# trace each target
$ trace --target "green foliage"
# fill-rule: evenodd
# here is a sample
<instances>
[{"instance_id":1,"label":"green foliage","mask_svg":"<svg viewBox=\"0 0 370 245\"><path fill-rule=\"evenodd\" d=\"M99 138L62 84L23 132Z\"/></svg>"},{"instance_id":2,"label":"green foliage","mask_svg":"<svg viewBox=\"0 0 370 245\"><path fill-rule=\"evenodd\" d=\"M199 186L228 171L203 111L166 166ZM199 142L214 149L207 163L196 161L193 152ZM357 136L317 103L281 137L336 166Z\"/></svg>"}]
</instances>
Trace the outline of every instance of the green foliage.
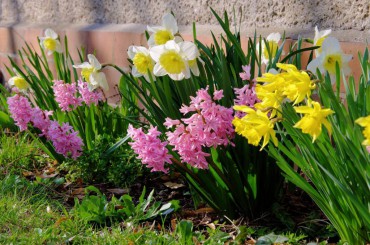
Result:
<instances>
[{"instance_id":1,"label":"green foliage","mask_svg":"<svg viewBox=\"0 0 370 245\"><path fill-rule=\"evenodd\" d=\"M370 198L369 194L370 188L370 164L370 157L368 151L361 144L363 140L361 127L354 122L357 118L366 116L370 114L370 77L369 73L370 67L368 49L363 56L359 56L362 69L362 73L357 88L354 79L350 78L348 83L343 76L343 80L347 105L342 102L339 92L333 90L331 80L328 74L324 77L318 74L320 82L319 87L319 94L322 105L326 108L331 108L335 113L328 118L332 126L331 135L325 130L313 144L310 135L303 134L299 129L292 127L300 119L290 104L283 105L283 115L284 119L282 123L288 136L282 135L282 139L277 149L270 145L269 150L272 156L276 158L279 166L284 172L289 180L308 193L325 214L338 232L343 242L351 244L362 244L370 241ZM293 161L304 174L305 178L288 164L287 159ZM340 74L338 65L336 74Z\"/></svg>"},{"instance_id":2,"label":"green foliage","mask_svg":"<svg viewBox=\"0 0 370 245\"><path fill-rule=\"evenodd\" d=\"M73 67L74 61L69 52L67 36L64 40L64 53L54 53L53 58L56 72L53 72L52 64L48 64L48 58L43 50L40 46L41 54L38 53L26 43L27 46L18 51L21 61L19 66L10 56L11 68L7 67L9 74L14 77L15 72L24 78L30 85L33 92L31 101L41 109L54 111L52 118L60 123L67 122L77 131L82 139L87 151L92 151L96 150L93 145L94 140L102 135L109 135L114 138L122 137L122 132L126 132L129 120L133 124L137 118L137 112L133 110L123 103L121 105L113 106L109 105L107 100L100 102L98 106L93 105L89 106L83 105L69 112L65 112L61 111L54 97L53 88L53 80L62 80L66 83L78 82L79 77L77 71ZM55 152L52 145L41 137L44 151L59 162L63 162L65 158ZM5 99L9 94L2 93L0 97L0 107L6 105ZM9 120L4 115L0 114L0 124L7 124ZM84 61L85 54L79 50L80 62ZM125 96L133 97L129 90L122 90ZM38 133L31 130L35 138L39 138Z\"/></svg>"},{"instance_id":3,"label":"green foliage","mask_svg":"<svg viewBox=\"0 0 370 245\"><path fill-rule=\"evenodd\" d=\"M178 201L175 200L163 205L158 201L154 201L153 195L155 190L151 191L147 198L145 198L146 190L144 189L136 206L130 195L126 194L119 198L113 197L111 201L107 200L106 196L101 193L98 189L92 186L86 187L86 195L81 203L75 198L75 205L73 210L73 214L88 222L91 222L99 224L109 224L114 221L120 221L124 220L127 222L138 222L156 218L158 216L165 216L173 212L175 212L180 208ZM96 193L98 195L90 195L91 191Z\"/></svg>"},{"instance_id":4,"label":"green foliage","mask_svg":"<svg viewBox=\"0 0 370 245\"><path fill-rule=\"evenodd\" d=\"M132 149L126 144L123 145L112 154L107 155L106 152L111 143L117 141L110 135L99 135L91 142L92 150L85 149L82 155L77 160L69 159L65 160L59 167L60 170L67 171L67 175L66 176L69 180L74 181L80 177L85 183L106 183L118 186L128 186L134 182L143 172L148 172L148 170L143 168L141 164L134 154Z\"/></svg>"},{"instance_id":5,"label":"green foliage","mask_svg":"<svg viewBox=\"0 0 370 245\"><path fill-rule=\"evenodd\" d=\"M251 64L251 80L262 72L261 58L256 51L258 41L256 36L248 44L248 50L244 53L240 40L240 33L231 33L227 13L223 19L213 12L225 33L220 38L219 42L213 34L213 43L209 48L198 40L194 40L200 51L200 59L205 63L197 62L200 70L200 77L194 76L182 81L173 81L168 76L156 77L156 81L147 81L142 78L138 79L129 74L122 72L121 86L128 86L136 96L132 98L124 96L125 101L133 107L137 108L138 101L146 109L140 111L148 123L158 127L161 132L165 132L166 128L163 124L166 117L179 120L182 116L179 110L182 104L189 104L190 96L194 96L197 90L208 86L211 94L215 89L223 91L224 96L220 104L226 107L230 107L234 105L235 94L232 88L242 88L246 81L242 81L238 74L242 71L242 65ZM234 140L235 146L221 147L217 149L204 149L212 155L208 160L209 170L194 169L185 163L180 163L179 157L176 153L172 153L176 160L173 165L180 172L203 199L214 208L232 218L244 215L251 217L255 217L268 210L277 199L281 191L283 179L274 159L268 156L268 153L246 143L244 139L237 135ZM280 47L273 61L270 61L269 67L275 67L282 55L282 47ZM292 48L296 52L289 57L294 57L303 51ZM196 39L196 33L194 29L194 36Z\"/></svg>"},{"instance_id":6,"label":"green foliage","mask_svg":"<svg viewBox=\"0 0 370 245\"><path fill-rule=\"evenodd\" d=\"M4 132L0 133L0 176L12 174L22 174L23 171L28 171L32 170L36 167L37 168L43 167L49 159L41 152L39 148L39 144L38 140L33 140L28 133L9 133Z\"/></svg>"}]
</instances>

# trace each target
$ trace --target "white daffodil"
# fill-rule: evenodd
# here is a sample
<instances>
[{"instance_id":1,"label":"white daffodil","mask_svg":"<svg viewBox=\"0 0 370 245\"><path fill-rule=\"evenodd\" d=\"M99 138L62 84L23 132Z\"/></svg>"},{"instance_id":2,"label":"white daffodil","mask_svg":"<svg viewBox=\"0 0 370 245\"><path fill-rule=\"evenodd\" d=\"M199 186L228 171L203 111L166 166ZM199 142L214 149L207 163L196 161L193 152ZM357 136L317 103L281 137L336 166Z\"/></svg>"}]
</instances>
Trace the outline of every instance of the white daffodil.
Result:
<instances>
[{"instance_id":1,"label":"white daffodil","mask_svg":"<svg viewBox=\"0 0 370 245\"><path fill-rule=\"evenodd\" d=\"M191 42L186 41L178 43L172 40L165 43L167 44L155 46L150 49L150 54L153 59L156 63L153 69L154 75L159 76L163 76L167 74L174 80L181 80L185 78L190 78L190 72L189 61L195 60L199 56L199 52L195 44Z\"/></svg>"},{"instance_id":2,"label":"white daffodil","mask_svg":"<svg viewBox=\"0 0 370 245\"><path fill-rule=\"evenodd\" d=\"M315 26L315 33L314 42L314 46L320 46L320 48L316 49L315 51L316 57L320 55L322 48L321 48L323 42L326 38L331 33L331 29L320 31L319 31L317 26Z\"/></svg>"},{"instance_id":3,"label":"white daffodil","mask_svg":"<svg viewBox=\"0 0 370 245\"><path fill-rule=\"evenodd\" d=\"M52 54L54 52L62 53L62 48L59 40L58 39L58 34L53 31L53 30L48 28L48 29L45 30L44 37L39 37L40 41L40 46L45 50L46 50L48 55Z\"/></svg>"},{"instance_id":4,"label":"white daffodil","mask_svg":"<svg viewBox=\"0 0 370 245\"><path fill-rule=\"evenodd\" d=\"M322 44L322 50L320 55L308 64L307 69L313 72L316 72L317 67L321 73L328 71L330 75L335 75L336 71L336 63L338 63L340 69L344 75L348 75L350 72L350 68L348 62L352 59L352 55L348 55L343 53L341 49L339 41L333 37L326 37Z\"/></svg>"},{"instance_id":5,"label":"white daffodil","mask_svg":"<svg viewBox=\"0 0 370 245\"><path fill-rule=\"evenodd\" d=\"M150 81L149 76L149 74L153 74L153 68L155 64L154 60L151 57L148 49L144 47L140 46L130 46L128 49L128 55L129 57L132 61L134 66L132 68L132 74L135 78L136 77L144 76L147 81ZM154 76L151 77L155 80Z\"/></svg>"},{"instance_id":6,"label":"white daffodil","mask_svg":"<svg viewBox=\"0 0 370 245\"><path fill-rule=\"evenodd\" d=\"M23 77L17 73L16 74L16 75L10 78L8 82L9 86L11 87L15 87L21 92L25 93L30 87L30 86L27 82L24 77Z\"/></svg>"},{"instance_id":7,"label":"white daffodil","mask_svg":"<svg viewBox=\"0 0 370 245\"><path fill-rule=\"evenodd\" d=\"M102 69L102 66L93 54L89 54L88 57L89 62L85 62L81 64L77 65L73 65L74 68L80 68L82 69L81 74L82 76L88 84L88 87L90 91L91 91L99 87L101 87L103 90L108 91L109 89L107 81L104 73L99 71Z\"/></svg>"},{"instance_id":8,"label":"white daffodil","mask_svg":"<svg viewBox=\"0 0 370 245\"><path fill-rule=\"evenodd\" d=\"M174 35L178 33L178 27L177 22L173 15L168 13L163 16L162 21L162 26L158 26L154 27L147 26L147 30L152 33L149 38L148 43L149 47L152 47L156 45L162 45L166 43L167 41L174 40L177 42L179 42L183 41L181 37L176 36Z\"/></svg>"},{"instance_id":9,"label":"white daffodil","mask_svg":"<svg viewBox=\"0 0 370 245\"><path fill-rule=\"evenodd\" d=\"M281 37L280 33L272 33L267 36L266 41L268 44L268 49L264 40L262 41L261 54L261 59L262 63L267 64L268 64L269 60L273 59L275 56L279 47L279 42L281 38ZM260 43L258 43L256 47L257 52L259 52L259 47ZM270 52L270 56L269 54Z\"/></svg>"}]
</instances>

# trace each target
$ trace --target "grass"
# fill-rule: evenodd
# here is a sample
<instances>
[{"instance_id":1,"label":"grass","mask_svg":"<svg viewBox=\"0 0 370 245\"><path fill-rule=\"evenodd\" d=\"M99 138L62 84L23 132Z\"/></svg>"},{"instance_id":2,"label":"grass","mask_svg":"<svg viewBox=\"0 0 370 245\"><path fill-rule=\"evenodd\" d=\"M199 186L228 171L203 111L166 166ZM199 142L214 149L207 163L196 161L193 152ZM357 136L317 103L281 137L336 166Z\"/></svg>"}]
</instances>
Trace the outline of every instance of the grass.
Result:
<instances>
[{"instance_id":1,"label":"grass","mask_svg":"<svg viewBox=\"0 0 370 245\"><path fill-rule=\"evenodd\" d=\"M252 238L268 241L264 244L282 241L286 244L302 244L306 236L296 233L289 232L279 236L274 235L271 228L228 225L217 224L213 219L208 226L204 225L200 230L191 221L181 220L176 220L176 229L169 218L165 223L162 219L151 220L147 222L139 222L134 219L122 221L116 221L98 225L87 221L74 208L67 205L62 198L53 191L57 178L44 179L36 177L35 181L30 181L22 176L26 170L35 172L37 168L41 169L50 161L39 149L37 141L31 139L26 133L8 134L2 133L0 137L0 214L0 244L185 244L223 244L227 242L231 244L242 244L246 241L252 241ZM227 225L232 229L224 229Z\"/></svg>"}]
</instances>

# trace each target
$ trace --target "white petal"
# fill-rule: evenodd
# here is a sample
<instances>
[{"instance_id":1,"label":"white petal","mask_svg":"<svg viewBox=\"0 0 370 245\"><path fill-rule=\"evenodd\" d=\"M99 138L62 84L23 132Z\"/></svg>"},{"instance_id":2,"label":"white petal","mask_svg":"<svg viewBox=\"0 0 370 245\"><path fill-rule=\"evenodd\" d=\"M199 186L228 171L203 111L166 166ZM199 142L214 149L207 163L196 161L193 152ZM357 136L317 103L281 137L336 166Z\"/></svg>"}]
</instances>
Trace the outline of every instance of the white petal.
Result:
<instances>
[{"instance_id":1,"label":"white petal","mask_svg":"<svg viewBox=\"0 0 370 245\"><path fill-rule=\"evenodd\" d=\"M167 41L165 45L164 43L166 49L170 50L174 50L179 53L181 50L180 46L173 40L169 40L171 41Z\"/></svg>"},{"instance_id":2,"label":"white petal","mask_svg":"<svg viewBox=\"0 0 370 245\"><path fill-rule=\"evenodd\" d=\"M153 27L147 26L148 33L149 32L153 32L154 33L160 30L163 30L164 28L160 26Z\"/></svg>"},{"instance_id":3,"label":"white petal","mask_svg":"<svg viewBox=\"0 0 370 245\"><path fill-rule=\"evenodd\" d=\"M343 54L342 55L342 62L347 62L351 61L353 57L351 56L353 55Z\"/></svg>"},{"instance_id":4,"label":"white petal","mask_svg":"<svg viewBox=\"0 0 370 245\"><path fill-rule=\"evenodd\" d=\"M9 86L12 87L16 84L14 84L14 79L17 77L15 76L16 77L11 77L8 82Z\"/></svg>"},{"instance_id":5,"label":"white petal","mask_svg":"<svg viewBox=\"0 0 370 245\"><path fill-rule=\"evenodd\" d=\"M140 46L136 46L134 47L135 53L142 53L146 55L149 55L149 51L146 47Z\"/></svg>"},{"instance_id":6,"label":"white petal","mask_svg":"<svg viewBox=\"0 0 370 245\"><path fill-rule=\"evenodd\" d=\"M155 43L154 36L156 34L152 34L149 38L147 42L149 47L152 47L156 45Z\"/></svg>"},{"instance_id":7,"label":"white petal","mask_svg":"<svg viewBox=\"0 0 370 245\"><path fill-rule=\"evenodd\" d=\"M54 31L51 29L49 28L45 30L45 36L48 37L53 38L51 39L56 39L58 38L58 34Z\"/></svg>"},{"instance_id":8,"label":"white petal","mask_svg":"<svg viewBox=\"0 0 370 245\"><path fill-rule=\"evenodd\" d=\"M149 51L150 55L155 62L159 62L159 59L162 53L166 51L165 46L163 45L159 45L157 46L151 47Z\"/></svg>"},{"instance_id":9,"label":"white petal","mask_svg":"<svg viewBox=\"0 0 370 245\"><path fill-rule=\"evenodd\" d=\"M197 64L196 64L192 66L191 65L190 69L193 74L193 75L198 76L199 76L200 72Z\"/></svg>"},{"instance_id":10,"label":"white petal","mask_svg":"<svg viewBox=\"0 0 370 245\"><path fill-rule=\"evenodd\" d=\"M61 44L58 39L57 41L56 39L56 44L55 51L59 53L62 53L63 51Z\"/></svg>"},{"instance_id":11,"label":"white petal","mask_svg":"<svg viewBox=\"0 0 370 245\"><path fill-rule=\"evenodd\" d=\"M187 79L190 78L191 74L189 66L186 64L185 70L181 73L183 73L185 78Z\"/></svg>"},{"instance_id":12,"label":"white petal","mask_svg":"<svg viewBox=\"0 0 370 245\"><path fill-rule=\"evenodd\" d=\"M89 53L88 58L89 62L93 68L94 67L96 70L100 70L102 67L101 65L94 55L90 54Z\"/></svg>"},{"instance_id":13,"label":"white petal","mask_svg":"<svg viewBox=\"0 0 370 245\"><path fill-rule=\"evenodd\" d=\"M320 72L323 72L322 62L322 58L319 57L314 59L308 64L307 69L308 70L309 70L315 74L316 73L316 69L319 68Z\"/></svg>"},{"instance_id":14,"label":"white petal","mask_svg":"<svg viewBox=\"0 0 370 245\"><path fill-rule=\"evenodd\" d=\"M92 72L89 77L89 78L91 85L95 87L95 88L100 87L102 87L104 91L108 91L109 89L107 81L104 73L102 72Z\"/></svg>"},{"instance_id":15,"label":"white petal","mask_svg":"<svg viewBox=\"0 0 370 245\"><path fill-rule=\"evenodd\" d=\"M173 33L171 34L176 34L178 31L177 21L176 20L172 14L167 13L167 14L164 15L162 19L162 24L166 29L171 31Z\"/></svg>"},{"instance_id":16,"label":"white petal","mask_svg":"<svg viewBox=\"0 0 370 245\"><path fill-rule=\"evenodd\" d=\"M135 54L134 47L136 46L129 46L127 53L129 58L132 60L135 56Z\"/></svg>"},{"instance_id":17,"label":"white petal","mask_svg":"<svg viewBox=\"0 0 370 245\"><path fill-rule=\"evenodd\" d=\"M137 68L135 66L133 67L131 72L134 77L138 77L142 76L142 74L138 72Z\"/></svg>"},{"instance_id":18,"label":"white petal","mask_svg":"<svg viewBox=\"0 0 370 245\"><path fill-rule=\"evenodd\" d=\"M339 42L336 38L332 37L328 37L323 41L322 48L322 53L331 54L336 53L340 53L341 51L340 43Z\"/></svg>"},{"instance_id":19,"label":"white petal","mask_svg":"<svg viewBox=\"0 0 370 245\"><path fill-rule=\"evenodd\" d=\"M169 74L169 77L174 80L176 81L183 80L185 77L184 73L181 73L177 74Z\"/></svg>"},{"instance_id":20,"label":"white petal","mask_svg":"<svg viewBox=\"0 0 370 245\"><path fill-rule=\"evenodd\" d=\"M271 33L271 35L270 33L266 39L268 41L273 41L277 43L280 41L281 37L280 33Z\"/></svg>"},{"instance_id":21,"label":"white petal","mask_svg":"<svg viewBox=\"0 0 370 245\"><path fill-rule=\"evenodd\" d=\"M185 41L178 44L179 45L183 55L185 55L185 56L188 60L192 60L196 59L199 55L199 53L198 49L194 43L187 41Z\"/></svg>"},{"instance_id":22,"label":"white petal","mask_svg":"<svg viewBox=\"0 0 370 245\"><path fill-rule=\"evenodd\" d=\"M87 62L83 62L82 64L73 65L74 68L78 69L82 68L80 69L85 68L92 68L91 64Z\"/></svg>"},{"instance_id":23,"label":"white petal","mask_svg":"<svg viewBox=\"0 0 370 245\"><path fill-rule=\"evenodd\" d=\"M154 66L153 70L153 74L156 76L163 76L167 74L166 70L158 63Z\"/></svg>"},{"instance_id":24,"label":"white petal","mask_svg":"<svg viewBox=\"0 0 370 245\"><path fill-rule=\"evenodd\" d=\"M174 39L175 42L178 43L179 43L184 41L182 37L178 36L175 36Z\"/></svg>"}]
</instances>

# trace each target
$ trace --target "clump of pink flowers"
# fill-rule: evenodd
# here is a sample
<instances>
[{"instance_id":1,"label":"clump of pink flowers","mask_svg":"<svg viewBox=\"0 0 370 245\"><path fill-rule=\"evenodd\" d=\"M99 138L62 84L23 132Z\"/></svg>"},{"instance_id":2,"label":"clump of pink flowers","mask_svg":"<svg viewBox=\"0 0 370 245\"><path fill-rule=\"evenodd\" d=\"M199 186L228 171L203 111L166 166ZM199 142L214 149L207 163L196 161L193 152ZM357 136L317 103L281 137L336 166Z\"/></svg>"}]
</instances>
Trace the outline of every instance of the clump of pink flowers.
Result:
<instances>
[{"instance_id":1,"label":"clump of pink flowers","mask_svg":"<svg viewBox=\"0 0 370 245\"><path fill-rule=\"evenodd\" d=\"M165 168L165 163L171 163L171 159L172 155L168 154L168 149L166 148L167 142L163 142L159 139L160 133L156 127L151 126L146 135L141 128L136 129L130 124L128 128L128 135L132 138L133 142L128 143L131 146L135 153L139 155L138 158L141 159L142 163L153 169L150 171L161 171L165 173L169 171Z\"/></svg>"},{"instance_id":2,"label":"clump of pink flowers","mask_svg":"<svg viewBox=\"0 0 370 245\"><path fill-rule=\"evenodd\" d=\"M226 146L230 143L230 139L234 138L234 130L232 125L233 115L233 110L217 104L214 102L223 99L223 90L214 90L213 98L208 94L208 88L198 90L196 97L191 97L191 101L189 106L183 105L180 110L180 111L184 116L189 113L193 113L190 117L179 120L174 120L167 118L164 125L168 128L176 127L173 132L170 131L166 133L170 145L174 146L174 150L178 152L183 162L186 162L197 168L208 168L208 164L206 158L210 154L203 151L203 147L216 147L221 145Z\"/></svg>"},{"instance_id":3,"label":"clump of pink flowers","mask_svg":"<svg viewBox=\"0 0 370 245\"><path fill-rule=\"evenodd\" d=\"M255 93L256 81L254 80L249 83L241 88L234 88L234 90L236 97L234 100L234 104L237 105L246 105L252 108L254 107L254 104L260 101L257 96L256 91ZM249 81L250 79L250 71L251 67L247 65L246 66L242 66L243 72L239 74L242 80L245 81ZM246 114L245 113L238 111L237 113L236 111L236 116L240 118L244 116Z\"/></svg>"},{"instance_id":4,"label":"clump of pink flowers","mask_svg":"<svg viewBox=\"0 0 370 245\"><path fill-rule=\"evenodd\" d=\"M47 138L52 141L54 147L57 153L61 154L65 156L71 156L71 158L76 159L81 155L81 151L83 144L82 139L78 136L78 132L74 131L72 126L67 123L63 123L61 127L58 122L53 120L50 123L48 130Z\"/></svg>"},{"instance_id":5,"label":"clump of pink flowers","mask_svg":"<svg viewBox=\"0 0 370 245\"><path fill-rule=\"evenodd\" d=\"M206 147L216 147L221 145L226 146L231 143L230 141L234 136L234 130L232 124L233 116L233 112L232 108L227 108L216 103L223 98L223 90L215 90L212 97L208 92L208 88L198 90L195 97L191 97L191 101L189 106L183 105L179 110L184 116L188 114L191 116L179 120L173 120L167 117L164 125L169 129L174 127L174 131L167 131L166 134L168 142L161 142L158 137L160 134L156 127L151 126L147 134L143 133L142 128L136 129L129 125L128 134L135 142L129 143L142 161L143 163L148 165L153 168L152 171L164 171L164 163L170 163L171 155L168 155L167 144L173 146L173 150L179 153L181 161L189 164L194 167L202 169L208 168L208 163L206 157L211 155L203 150Z\"/></svg>"},{"instance_id":6,"label":"clump of pink flowers","mask_svg":"<svg viewBox=\"0 0 370 245\"><path fill-rule=\"evenodd\" d=\"M59 105L62 111L70 111L74 109L79 106L81 106L83 101L87 105L93 104L97 105L99 101L103 99L102 91L89 91L87 83L80 80L79 79L77 87L76 83L72 83L68 84L61 80L54 81L53 90L55 95L55 99ZM82 96L78 96L77 91L80 95Z\"/></svg>"},{"instance_id":7,"label":"clump of pink flowers","mask_svg":"<svg viewBox=\"0 0 370 245\"><path fill-rule=\"evenodd\" d=\"M52 115L52 111L44 111L37 107L32 108L31 104L27 98L18 94L14 94L16 95L7 98L8 107L12 117L15 121L17 126L23 131L27 129L29 122L34 126L32 127L38 128L41 132L40 136L44 136L51 141L57 153L64 155L65 157L69 157L76 159L81 155L83 143L77 132L75 132L71 126L66 123L60 126L58 122L53 120L50 120L49 116Z\"/></svg>"},{"instance_id":8,"label":"clump of pink flowers","mask_svg":"<svg viewBox=\"0 0 370 245\"><path fill-rule=\"evenodd\" d=\"M54 82L53 89L55 97L55 99L58 103L62 111L70 111L78 106L80 106L82 101L81 98L76 97L76 91L77 93L76 84L74 83L64 83L64 81L60 80L55 80Z\"/></svg>"},{"instance_id":9,"label":"clump of pink flowers","mask_svg":"<svg viewBox=\"0 0 370 245\"><path fill-rule=\"evenodd\" d=\"M15 123L20 129L22 131L26 130L27 128L28 123L31 122L32 116L32 107L30 103L27 98L22 96L18 94L15 95L7 98L8 107L13 119L14 119Z\"/></svg>"},{"instance_id":10,"label":"clump of pink flowers","mask_svg":"<svg viewBox=\"0 0 370 245\"><path fill-rule=\"evenodd\" d=\"M82 99L86 105L90 105L93 104L97 105L99 101L103 99L103 95L101 91L97 90L90 91L88 88L88 86L87 82L84 82L80 80L78 82L78 90L82 98Z\"/></svg>"}]
</instances>

